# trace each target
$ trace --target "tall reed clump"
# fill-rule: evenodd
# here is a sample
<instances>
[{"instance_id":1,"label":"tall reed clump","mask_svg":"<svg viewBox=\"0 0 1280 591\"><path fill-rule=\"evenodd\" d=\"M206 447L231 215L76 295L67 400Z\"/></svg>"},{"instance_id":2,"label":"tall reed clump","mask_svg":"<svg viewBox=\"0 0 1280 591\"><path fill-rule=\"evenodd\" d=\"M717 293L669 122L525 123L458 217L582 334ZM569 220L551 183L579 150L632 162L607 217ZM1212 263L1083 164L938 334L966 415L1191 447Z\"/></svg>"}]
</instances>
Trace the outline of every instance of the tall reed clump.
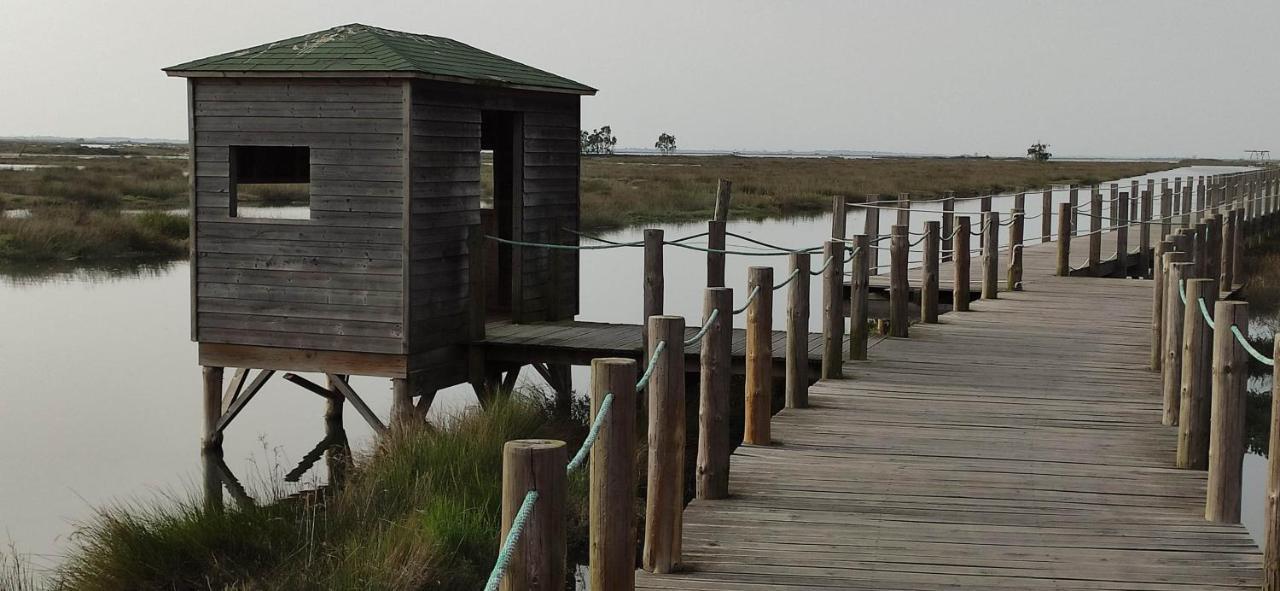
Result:
<instances>
[{"instance_id":1,"label":"tall reed clump","mask_svg":"<svg viewBox=\"0 0 1280 591\"><path fill-rule=\"evenodd\" d=\"M515 397L493 402L487 409L467 412L439 426L388 436L369 457L362 459L343 485L251 507L206 511L196 499L171 499L158 505L128 504L105 508L75 535L76 547L61 570L59 586L76 590L140 589L345 589L467 590L481 588L497 554L501 495L502 447L507 440L548 436L580 442L584 429L578 421L558 418L541 403ZM580 476L572 480L570 513L583 511L584 482ZM583 537L580 515L571 519L571 535Z\"/></svg>"},{"instance_id":2,"label":"tall reed clump","mask_svg":"<svg viewBox=\"0 0 1280 591\"><path fill-rule=\"evenodd\" d=\"M92 261L144 257L176 257L184 254L188 228L187 217L160 212L151 212L135 215L114 211L72 206L35 208L25 217L0 217L0 262L21 262L69 260Z\"/></svg>"}]
</instances>

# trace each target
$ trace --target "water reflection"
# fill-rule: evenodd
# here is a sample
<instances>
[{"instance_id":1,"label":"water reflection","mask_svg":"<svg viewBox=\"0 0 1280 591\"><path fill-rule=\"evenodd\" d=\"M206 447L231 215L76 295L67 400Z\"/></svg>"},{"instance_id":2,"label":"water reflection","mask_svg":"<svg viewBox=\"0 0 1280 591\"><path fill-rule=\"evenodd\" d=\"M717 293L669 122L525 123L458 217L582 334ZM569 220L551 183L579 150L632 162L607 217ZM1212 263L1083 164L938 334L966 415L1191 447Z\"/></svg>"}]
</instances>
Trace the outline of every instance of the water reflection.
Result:
<instances>
[{"instance_id":1,"label":"water reflection","mask_svg":"<svg viewBox=\"0 0 1280 591\"><path fill-rule=\"evenodd\" d=\"M0 263L0 286L36 286L47 283L83 283L94 284L159 277L168 274L179 260L168 258L132 258L115 261L89 263L76 261L65 261L30 263Z\"/></svg>"}]
</instances>

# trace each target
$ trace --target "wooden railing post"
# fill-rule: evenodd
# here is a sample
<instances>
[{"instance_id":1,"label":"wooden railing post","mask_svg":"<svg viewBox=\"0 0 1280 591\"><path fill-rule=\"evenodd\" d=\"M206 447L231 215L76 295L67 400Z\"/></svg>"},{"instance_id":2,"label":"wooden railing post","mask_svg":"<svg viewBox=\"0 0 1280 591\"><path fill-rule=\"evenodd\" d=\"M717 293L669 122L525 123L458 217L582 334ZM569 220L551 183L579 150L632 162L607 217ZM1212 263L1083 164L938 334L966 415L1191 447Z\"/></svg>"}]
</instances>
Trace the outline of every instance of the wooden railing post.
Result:
<instances>
[{"instance_id":1,"label":"wooden railing post","mask_svg":"<svg viewBox=\"0 0 1280 591\"><path fill-rule=\"evenodd\" d=\"M870 276L879 274L878 266L879 262L878 251L874 248L879 245L880 233L879 228L880 210L874 207L864 207L864 234L867 238L869 245L873 248L868 253L868 267ZM872 200L878 199L878 196L868 196L867 199Z\"/></svg>"},{"instance_id":2,"label":"wooden railing post","mask_svg":"<svg viewBox=\"0 0 1280 591\"><path fill-rule=\"evenodd\" d=\"M923 244L923 266L920 302L921 308L921 319L923 323L938 323L939 294L940 236L941 230L940 223L936 221L927 221L925 225L925 233Z\"/></svg>"},{"instance_id":3,"label":"wooden railing post","mask_svg":"<svg viewBox=\"0 0 1280 591\"><path fill-rule=\"evenodd\" d=\"M1068 277L1071 271L1070 262L1070 246L1072 234L1070 226L1070 203L1058 203L1057 246L1056 276Z\"/></svg>"},{"instance_id":4,"label":"wooden railing post","mask_svg":"<svg viewBox=\"0 0 1280 591\"><path fill-rule=\"evenodd\" d=\"M1150 368L1154 371L1161 371L1164 353L1163 332L1164 315L1163 311L1164 301L1167 294L1167 287L1165 281L1165 275L1166 261L1164 255L1173 249L1172 241L1165 239L1158 244L1154 254L1153 311L1151 325L1152 333L1150 357Z\"/></svg>"},{"instance_id":5,"label":"wooden railing post","mask_svg":"<svg viewBox=\"0 0 1280 591\"><path fill-rule=\"evenodd\" d=\"M1023 272L1023 254L1024 222L1025 218L1024 210L1016 208L1011 211L1010 235L1009 246L1009 260L1006 287L1008 291L1020 291Z\"/></svg>"},{"instance_id":6,"label":"wooden railing post","mask_svg":"<svg viewBox=\"0 0 1280 591\"><path fill-rule=\"evenodd\" d=\"M634 589L635 553L636 543L634 529L636 430L636 361L624 358L598 358L591 361L590 417L598 416L607 395L613 396L608 413L601 419L602 426L590 451L589 482L589 579L591 589L617 589L628 591Z\"/></svg>"},{"instance_id":7,"label":"wooden railing post","mask_svg":"<svg viewBox=\"0 0 1280 591\"><path fill-rule=\"evenodd\" d=\"M1153 202L1151 193L1145 190L1141 195L1139 218L1139 265L1140 277L1150 279L1153 275L1153 266L1151 232L1151 222Z\"/></svg>"},{"instance_id":8,"label":"wooden railing post","mask_svg":"<svg viewBox=\"0 0 1280 591\"><path fill-rule=\"evenodd\" d=\"M847 199L842 195L835 195L832 199L832 223L831 238L837 240L844 240L847 234L846 228L847 222Z\"/></svg>"},{"instance_id":9,"label":"wooden railing post","mask_svg":"<svg viewBox=\"0 0 1280 591\"><path fill-rule=\"evenodd\" d=\"M503 591L522 591L533 588L561 589L565 585L567 532L566 528L567 450L564 441L531 439L508 441L503 448L503 459L500 543L507 538L513 522L529 491L534 490L538 494L499 587Z\"/></svg>"},{"instance_id":10,"label":"wooden railing post","mask_svg":"<svg viewBox=\"0 0 1280 591\"><path fill-rule=\"evenodd\" d=\"M1228 290L1234 290L1236 284L1241 284L1245 282L1244 269L1245 259L1244 255L1245 247L1245 239L1243 215L1243 209L1237 208L1235 211L1235 220L1232 227L1233 235L1232 245L1233 249L1232 258L1232 276L1234 283L1223 287Z\"/></svg>"},{"instance_id":11,"label":"wooden railing post","mask_svg":"<svg viewBox=\"0 0 1280 591\"><path fill-rule=\"evenodd\" d=\"M1225 213L1222 218L1221 231L1221 247L1218 259L1220 265L1219 272L1219 288L1224 291L1230 291L1234 284L1234 262L1236 250L1235 241L1237 235L1235 231L1236 217L1233 210Z\"/></svg>"},{"instance_id":12,"label":"wooden railing post","mask_svg":"<svg viewBox=\"0 0 1280 591\"><path fill-rule=\"evenodd\" d=\"M1264 591L1280 591L1280 453L1268 453L1268 482L1265 496L1264 541ZM1275 339L1272 358L1273 362L1273 380L1269 439L1270 449L1280 450L1280 362L1280 343L1280 339Z\"/></svg>"},{"instance_id":13,"label":"wooden railing post","mask_svg":"<svg viewBox=\"0 0 1280 591\"><path fill-rule=\"evenodd\" d=\"M899 224L893 226L890 245L891 254L890 283L890 336L904 338L908 336L908 312L909 286L907 276L907 264L909 251L908 226Z\"/></svg>"},{"instance_id":14,"label":"wooden railing post","mask_svg":"<svg viewBox=\"0 0 1280 591\"><path fill-rule=\"evenodd\" d=\"M1129 193L1121 192L1118 197L1119 201L1118 211L1119 215L1116 232L1116 262L1117 266L1116 275L1121 278L1129 277L1128 268L1128 258L1129 254L1128 243L1129 221Z\"/></svg>"},{"instance_id":15,"label":"wooden railing post","mask_svg":"<svg viewBox=\"0 0 1280 591\"><path fill-rule=\"evenodd\" d=\"M643 233L643 262L644 266L642 311L645 324L650 317L663 314L664 304L664 284L663 253L664 231L660 229L645 229ZM648 331L646 326L642 326L642 335L644 348L648 350Z\"/></svg>"},{"instance_id":16,"label":"wooden railing post","mask_svg":"<svg viewBox=\"0 0 1280 591\"><path fill-rule=\"evenodd\" d=\"M1133 180L1131 182L1129 194L1130 210L1128 218L1131 223L1141 221L1141 198L1139 181Z\"/></svg>"},{"instance_id":17,"label":"wooden railing post","mask_svg":"<svg viewBox=\"0 0 1280 591\"><path fill-rule=\"evenodd\" d=\"M706 287L723 287L725 283L725 263L726 257L724 251L726 247L726 222L718 220L712 220L707 223L708 231L706 261Z\"/></svg>"},{"instance_id":18,"label":"wooden railing post","mask_svg":"<svg viewBox=\"0 0 1280 591\"><path fill-rule=\"evenodd\" d=\"M953 246L953 298L952 311L969 311L971 295L970 277L971 269L971 218L967 216L959 216L957 220L957 226Z\"/></svg>"},{"instance_id":19,"label":"wooden railing post","mask_svg":"<svg viewBox=\"0 0 1280 591\"><path fill-rule=\"evenodd\" d=\"M1070 226L1072 234L1075 235L1078 233L1078 223L1077 223L1079 203L1079 189L1077 185L1071 184L1069 191L1068 202L1070 206Z\"/></svg>"},{"instance_id":20,"label":"wooden railing post","mask_svg":"<svg viewBox=\"0 0 1280 591\"><path fill-rule=\"evenodd\" d=\"M943 210L941 224L942 239L941 242L941 261L945 262L952 260L954 244L954 240L952 236L955 226L954 214L955 200L954 192L947 191L942 202Z\"/></svg>"},{"instance_id":21,"label":"wooden railing post","mask_svg":"<svg viewBox=\"0 0 1280 591\"><path fill-rule=\"evenodd\" d=\"M1186 303L1181 331L1183 347L1182 358L1180 403L1176 465L1181 468L1194 469L1206 469L1208 464L1208 441L1212 376L1211 352L1212 348L1212 332L1200 309L1199 300L1203 298L1208 309L1216 304L1217 294L1216 279L1191 279L1186 281Z\"/></svg>"},{"instance_id":22,"label":"wooden railing post","mask_svg":"<svg viewBox=\"0 0 1280 591\"><path fill-rule=\"evenodd\" d=\"M1165 272L1166 292L1163 309L1164 317L1163 328L1164 350L1165 354L1162 364L1162 425L1177 425L1180 406L1180 382L1182 367L1181 359L1182 351L1182 326L1185 308L1182 303L1180 293L1181 282L1189 277L1193 263L1188 262L1188 254L1184 252L1172 252L1165 255L1168 262Z\"/></svg>"},{"instance_id":23,"label":"wooden railing post","mask_svg":"<svg viewBox=\"0 0 1280 591\"><path fill-rule=\"evenodd\" d=\"M1025 211L1026 193L1024 192L1020 192L1015 195L1014 199L1014 203L1012 209Z\"/></svg>"},{"instance_id":24,"label":"wooden railing post","mask_svg":"<svg viewBox=\"0 0 1280 591\"><path fill-rule=\"evenodd\" d=\"M808 350L811 255L807 252L796 252L789 255L793 276L790 280L788 291L785 351L785 403L788 408L804 408L808 406L808 373L809 369ZM825 301L830 295L828 274L823 271L824 307L830 306ZM841 352L838 342L834 352L835 364L839 365ZM836 308L842 308L842 293L835 296ZM824 323L830 320L824 309ZM825 355L829 352L824 349L824 371L826 367ZM841 244L827 240L826 245ZM843 322L841 318L836 321L842 326Z\"/></svg>"},{"instance_id":25,"label":"wooden railing post","mask_svg":"<svg viewBox=\"0 0 1280 591\"><path fill-rule=\"evenodd\" d=\"M1244 444L1246 385L1248 376L1247 355L1236 340L1230 329L1233 324L1243 331L1248 328L1248 303L1236 301L1218 301L1214 313L1212 404L1211 416L1208 481L1205 518L1211 521L1226 523L1240 523L1241 482Z\"/></svg>"},{"instance_id":26,"label":"wooden railing post","mask_svg":"<svg viewBox=\"0 0 1280 591\"><path fill-rule=\"evenodd\" d=\"M911 209L911 201L908 193L898 193L897 219L896 224L910 227Z\"/></svg>"},{"instance_id":27,"label":"wooden railing post","mask_svg":"<svg viewBox=\"0 0 1280 591\"><path fill-rule=\"evenodd\" d=\"M1052 237L1052 220L1053 218L1052 189L1046 189L1042 195L1041 242L1046 243L1050 241Z\"/></svg>"},{"instance_id":28,"label":"wooden railing post","mask_svg":"<svg viewBox=\"0 0 1280 591\"><path fill-rule=\"evenodd\" d=\"M1109 206L1108 211L1109 222L1111 225L1115 225L1115 220L1119 219L1119 215L1118 211L1119 207L1119 186L1116 182L1109 185L1109 193L1108 202Z\"/></svg>"},{"instance_id":29,"label":"wooden railing post","mask_svg":"<svg viewBox=\"0 0 1280 591\"><path fill-rule=\"evenodd\" d=\"M767 445L771 443L772 355L772 315L773 269L769 267L750 267L748 271L748 293L757 292L747 309L746 344L746 355L745 414L743 443L750 445Z\"/></svg>"},{"instance_id":30,"label":"wooden railing post","mask_svg":"<svg viewBox=\"0 0 1280 591\"><path fill-rule=\"evenodd\" d=\"M844 329L844 307L843 282L845 269L844 242L826 241L823 247L822 255L824 267L822 275L823 283L823 351L821 367L821 376L825 379L842 377ZM808 322L807 316L804 325L798 328L796 349L797 353L797 363L807 366L808 360L807 348ZM806 310L809 297L807 288L804 295Z\"/></svg>"},{"instance_id":31,"label":"wooden railing post","mask_svg":"<svg viewBox=\"0 0 1280 591\"><path fill-rule=\"evenodd\" d=\"M1160 213L1160 231L1159 236L1163 238L1170 235L1172 227L1173 203L1169 189L1167 179L1162 179L1161 184Z\"/></svg>"},{"instance_id":32,"label":"wooden railing post","mask_svg":"<svg viewBox=\"0 0 1280 591\"><path fill-rule=\"evenodd\" d=\"M664 349L656 361L647 386L648 412L648 461L645 534L642 563L645 570L656 573L670 573L679 565L681 558L685 444L686 440L684 348L685 322L681 316L659 316L649 317L648 324L650 334L649 355L653 357L659 343L665 342Z\"/></svg>"},{"instance_id":33,"label":"wooden railing post","mask_svg":"<svg viewBox=\"0 0 1280 591\"><path fill-rule=\"evenodd\" d=\"M1087 264L1090 276L1095 277L1100 276L1101 243L1102 219L1102 204L1100 191L1096 187L1091 191L1090 212L1090 230L1088 246Z\"/></svg>"},{"instance_id":34,"label":"wooden railing post","mask_svg":"<svg viewBox=\"0 0 1280 591\"><path fill-rule=\"evenodd\" d=\"M851 244L854 250L850 286L850 304L849 349L848 358L852 360L866 360L868 347L868 324L869 266L872 252L867 235L855 235Z\"/></svg>"},{"instance_id":35,"label":"wooden railing post","mask_svg":"<svg viewBox=\"0 0 1280 591\"><path fill-rule=\"evenodd\" d=\"M999 249L998 233L1000 225L998 212L987 212L984 216L984 226L982 232L983 241L982 250L983 278L981 299L998 299Z\"/></svg>"},{"instance_id":36,"label":"wooden railing post","mask_svg":"<svg viewBox=\"0 0 1280 591\"><path fill-rule=\"evenodd\" d=\"M700 360L700 385L698 453L696 463L696 496L700 499L721 499L727 497L731 449L729 426L730 400L733 290L728 288L707 288L704 298L703 326L715 310L718 318L701 341Z\"/></svg>"},{"instance_id":37,"label":"wooden railing post","mask_svg":"<svg viewBox=\"0 0 1280 591\"><path fill-rule=\"evenodd\" d=\"M987 218L986 214L992 212L992 196L982 196L979 201L980 205L980 214L979 219L985 221ZM986 233L979 233L979 248L984 249L986 248Z\"/></svg>"}]
</instances>

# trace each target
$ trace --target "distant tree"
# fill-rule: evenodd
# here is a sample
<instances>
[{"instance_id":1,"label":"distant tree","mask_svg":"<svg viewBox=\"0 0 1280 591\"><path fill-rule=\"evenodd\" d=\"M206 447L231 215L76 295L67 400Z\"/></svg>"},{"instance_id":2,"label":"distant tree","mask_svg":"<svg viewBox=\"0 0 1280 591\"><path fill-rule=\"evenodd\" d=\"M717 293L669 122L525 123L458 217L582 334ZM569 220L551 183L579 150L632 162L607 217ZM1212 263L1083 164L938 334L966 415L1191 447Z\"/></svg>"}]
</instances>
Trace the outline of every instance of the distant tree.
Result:
<instances>
[{"instance_id":1,"label":"distant tree","mask_svg":"<svg viewBox=\"0 0 1280 591\"><path fill-rule=\"evenodd\" d=\"M610 126L606 125L589 133L586 131L580 131L580 143L581 153L586 154L612 154L618 139L612 135Z\"/></svg>"},{"instance_id":2,"label":"distant tree","mask_svg":"<svg viewBox=\"0 0 1280 591\"><path fill-rule=\"evenodd\" d=\"M1039 142L1037 142L1027 149L1027 157L1038 162L1046 162L1053 156L1047 150L1050 145Z\"/></svg>"},{"instance_id":3,"label":"distant tree","mask_svg":"<svg viewBox=\"0 0 1280 591\"><path fill-rule=\"evenodd\" d=\"M675 135L664 132L660 134L656 143L655 146L663 155L669 155L677 150Z\"/></svg>"}]
</instances>

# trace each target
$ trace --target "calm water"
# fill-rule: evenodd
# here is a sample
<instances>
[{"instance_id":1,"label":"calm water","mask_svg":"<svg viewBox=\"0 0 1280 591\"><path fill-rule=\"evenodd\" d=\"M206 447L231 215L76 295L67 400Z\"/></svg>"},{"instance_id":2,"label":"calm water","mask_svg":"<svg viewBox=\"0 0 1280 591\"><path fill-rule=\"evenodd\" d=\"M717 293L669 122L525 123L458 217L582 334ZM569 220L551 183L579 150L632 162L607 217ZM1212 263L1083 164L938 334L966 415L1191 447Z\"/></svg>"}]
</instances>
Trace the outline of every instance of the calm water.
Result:
<instances>
[{"instance_id":1,"label":"calm water","mask_svg":"<svg viewBox=\"0 0 1280 591\"><path fill-rule=\"evenodd\" d=\"M184 495L198 483L198 443L201 426L200 378L195 345L189 341L189 273L186 262L125 269L53 271L41 268L0 275L0 491L0 534L9 536L19 551L35 554L37 564L53 564L68 545L74 523L104 504L175 494ZM226 461L252 491L274 483L323 438L323 403L313 394L274 378L228 430L225 444ZM641 315L641 250L636 248L584 251L580 319L636 323ZM705 260L702 252L670 247L665 252L667 274L666 313L686 316L694 324L701 314ZM826 218L732 223L730 231L787 247L814 246L829 234L830 220ZM784 256L735 256L727 266L726 278L740 304L745 295L746 270L749 265L772 265L779 282L790 273ZM1245 516L1255 536L1261 536L1261 497L1266 461L1253 455L1246 460ZM390 403L390 385L386 379L356 378L352 384L385 420ZM440 392L432 411L435 418L476 404L469 387L459 386ZM354 448L366 450L372 433L356 413L348 411L345 423ZM1192 166L1154 176L1217 174L1237 169ZM922 203L911 223L915 232L940 215L925 212L937 205ZM663 225L668 239L701 232L703 225ZM848 224L851 234L862 231L862 212L853 207ZM609 233L611 240L639 240L641 229ZM1027 216L1040 214L1039 194L1027 198ZM298 486L309 486L325 478L321 466ZM1027 237L1039 236L1039 220L1028 220ZM956 213L976 212L979 204L960 202ZM1012 206L1012 196L993 200L998 211ZM883 211L880 228L887 234L893 212ZM585 384L587 368L575 368L575 383ZM775 314L783 314L786 297L775 298ZM1067 201L1067 190L1054 191L1054 203ZM812 310L821 310L816 277ZM736 240L734 248L755 249ZM531 371L522 380L538 380Z\"/></svg>"}]
</instances>

